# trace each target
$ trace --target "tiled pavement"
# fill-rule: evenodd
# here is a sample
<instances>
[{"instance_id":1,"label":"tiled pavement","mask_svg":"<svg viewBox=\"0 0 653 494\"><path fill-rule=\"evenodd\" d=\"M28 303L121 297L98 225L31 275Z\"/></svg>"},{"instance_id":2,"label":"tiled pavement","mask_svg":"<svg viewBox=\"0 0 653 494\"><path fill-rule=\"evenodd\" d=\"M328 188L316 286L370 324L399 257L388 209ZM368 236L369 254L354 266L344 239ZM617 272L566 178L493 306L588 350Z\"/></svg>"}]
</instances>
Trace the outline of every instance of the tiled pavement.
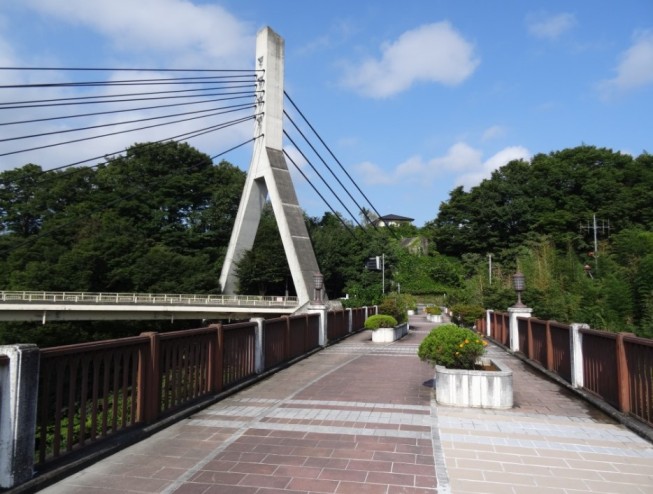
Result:
<instances>
[{"instance_id":1,"label":"tiled pavement","mask_svg":"<svg viewBox=\"0 0 653 494\"><path fill-rule=\"evenodd\" d=\"M519 360L494 347L489 351L506 362L514 371L515 409L500 411L437 406L432 398L432 368L415 357L419 342L433 325L414 315L409 336L390 344L373 344L365 331L326 349L213 406L46 489L44 493L108 493L133 492L195 494L355 493L359 494L480 493L653 493L653 446L559 386L537 374Z\"/></svg>"}]
</instances>

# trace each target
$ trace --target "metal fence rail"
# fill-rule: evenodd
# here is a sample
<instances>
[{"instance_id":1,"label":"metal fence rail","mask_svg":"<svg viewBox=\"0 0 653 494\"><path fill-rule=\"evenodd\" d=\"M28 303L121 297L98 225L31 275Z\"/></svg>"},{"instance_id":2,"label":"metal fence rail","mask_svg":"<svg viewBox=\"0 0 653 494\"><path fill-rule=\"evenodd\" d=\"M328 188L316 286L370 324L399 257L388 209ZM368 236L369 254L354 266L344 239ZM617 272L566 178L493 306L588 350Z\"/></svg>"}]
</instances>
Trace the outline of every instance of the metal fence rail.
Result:
<instances>
[{"instance_id":1,"label":"metal fence rail","mask_svg":"<svg viewBox=\"0 0 653 494\"><path fill-rule=\"evenodd\" d=\"M572 376L572 359L576 358L582 365L582 388L620 411L631 415L653 426L653 340L626 333L617 333L587 328L576 328L580 335L580 350L572 347L572 326L552 321L546 321L531 317L517 317L517 338L519 345L518 350L529 359L561 377L565 381L575 386ZM477 329L504 346L510 346L508 313L492 312L489 317L490 325L488 329L485 318L476 322Z\"/></svg>"},{"instance_id":2,"label":"metal fence rail","mask_svg":"<svg viewBox=\"0 0 653 494\"><path fill-rule=\"evenodd\" d=\"M25 291L0 291L0 303L33 303L37 302L48 303L97 304L146 304L226 306L285 307L292 307L298 305L298 299L294 296L266 296L244 295L210 295L176 294L119 293L71 292Z\"/></svg>"}]
</instances>

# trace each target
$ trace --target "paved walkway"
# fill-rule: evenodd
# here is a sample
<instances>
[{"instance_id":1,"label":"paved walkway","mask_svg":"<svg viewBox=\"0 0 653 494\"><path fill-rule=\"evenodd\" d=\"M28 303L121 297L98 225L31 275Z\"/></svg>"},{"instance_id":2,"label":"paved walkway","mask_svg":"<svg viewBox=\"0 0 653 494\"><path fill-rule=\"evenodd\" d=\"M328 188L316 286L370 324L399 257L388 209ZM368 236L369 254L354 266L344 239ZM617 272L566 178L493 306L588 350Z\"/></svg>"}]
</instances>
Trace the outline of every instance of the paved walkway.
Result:
<instances>
[{"instance_id":1,"label":"paved walkway","mask_svg":"<svg viewBox=\"0 0 653 494\"><path fill-rule=\"evenodd\" d=\"M503 359L514 371L515 409L502 411L436 406L432 394L433 369L416 357L417 345L433 325L414 315L410 335L392 344L373 344L367 331L326 349L213 406L46 489L42 493L91 493L264 494L327 493L346 494L547 493L653 493L653 446L554 383L537 374L519 360L492 346L489 352Z\"/></svg>"}]
</instances>

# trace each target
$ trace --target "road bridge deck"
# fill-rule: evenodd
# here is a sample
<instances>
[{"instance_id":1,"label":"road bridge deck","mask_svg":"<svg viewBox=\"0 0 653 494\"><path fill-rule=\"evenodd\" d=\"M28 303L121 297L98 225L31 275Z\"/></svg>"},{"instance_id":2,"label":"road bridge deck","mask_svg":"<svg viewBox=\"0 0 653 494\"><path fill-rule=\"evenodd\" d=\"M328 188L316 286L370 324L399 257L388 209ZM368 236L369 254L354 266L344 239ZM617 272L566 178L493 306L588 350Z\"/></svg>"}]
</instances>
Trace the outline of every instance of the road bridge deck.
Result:
<instances>
[{"instance_id":1,"label":"road bridge deck","mask_svg":"<svg viewBox=\"0 0 653 494\"><path fill-rule=\"evenodd\" d=\"M372 344L369 332L359 333L308 358L180 422L45 489L44 493L120 493L124 492L272 494L277 493L414 493L520 493L565 494L593 492L653 493L653 446L585 401L496 346L489 351L504 360L514 371L515 407L510 410L463 409L439 406L433 401L432 368L416 358L417 345L433 325L420 316L412 316L409 336L391 344Z\"/></svg>"},{"instance_id":2,"label":"road bridge deck","mask_svg":"<svg viewBox=\"0 0 653 494\"><path fill-rule=\"evenodd\" d=\"M124 293L24 291L0 291L0 321L40 321L44 323L51 321L92 320L129 320L245 318L259 315L264 316L290 314L296 311L299 303L297 297L293 296L219 295Z\"/></svg>"}]
</instances>

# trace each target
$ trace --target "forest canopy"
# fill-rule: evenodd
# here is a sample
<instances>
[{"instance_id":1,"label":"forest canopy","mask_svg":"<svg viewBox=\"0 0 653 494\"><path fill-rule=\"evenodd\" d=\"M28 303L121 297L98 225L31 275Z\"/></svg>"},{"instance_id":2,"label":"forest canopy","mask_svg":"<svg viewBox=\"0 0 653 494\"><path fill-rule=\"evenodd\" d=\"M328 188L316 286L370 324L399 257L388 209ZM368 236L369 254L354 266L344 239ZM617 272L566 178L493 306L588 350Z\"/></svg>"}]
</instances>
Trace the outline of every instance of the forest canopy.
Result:
<instances>
[{"instance_id":1,"label":"forest canopy","mask_svg":"<svg viewBox=\"0 0 653 494\"><path fill-rule=\"evenodd\" d=\"M581 146L508 163L470 191L456 187L425 227L376 228L373 224L355 225L337 213L326 213L320 218L305 217L329 299L348 297L347 304L379 304L384 293L399 291L439 304L470 304L503 311L515 301L509 278L517 269L526 273L527 287L524 299L538 317L568 322L586 322L597 328L653 336L653 157L645 152L637 157L590 146ZM5 290L87 291L170 293L220 293L219 276L245 180L245 172L226 161L214 165L209 157L184 143L145 143L132 145L124 155L94 166L45 171L35 163L0 173L0 286ZM264 210L254 246L238 263L241 293L278 295L295 293L274 215L270 208ZM0 324L0 342L33 341L62 343L49 326ZM120 330L105 331L107 324L86 323L82 332L67 339L101 338L139 332L145 325L120 323ZM385 272L364 268L369 257L384 255ZM162 330L166 328L147 323L149 329ZM594 229L594 217L601 231Z\"/></svg>"}]
</instances>

